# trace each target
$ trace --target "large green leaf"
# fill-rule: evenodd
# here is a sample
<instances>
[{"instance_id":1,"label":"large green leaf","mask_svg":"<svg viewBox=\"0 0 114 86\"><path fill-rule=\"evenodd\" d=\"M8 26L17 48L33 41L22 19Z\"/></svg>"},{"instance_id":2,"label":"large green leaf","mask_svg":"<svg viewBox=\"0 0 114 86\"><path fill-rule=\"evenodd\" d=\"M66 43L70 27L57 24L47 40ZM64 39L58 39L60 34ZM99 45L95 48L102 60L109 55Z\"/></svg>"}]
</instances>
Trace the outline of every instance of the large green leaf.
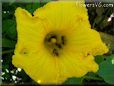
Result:
<instances>
[{"instance_id":1,"label":"large green leaf","mask_svg":"<svg viewBox=\"0 0 114 86\"><path fill-rule=\"evenodd\" d=\"M73 85L82 85L83 78L79 78L71 77L73 78L69 78L62 84Z\"/></svg>"},{"instance_id":2,"label":"large green leaf","mask_svg":"<svg viewBox=\"0 0 114 86\"><path fill-rule=\"evenodd\" d=\"M109 56L105 57L107 58L105 61L101 62L99 66L100 66L98 73L100 77L101 76L107 83L112 84L114 84L114 55Z\"/></svg>"},{"instance_id":3,"label":"large green leaf","mask_svg":"<svg viewBox=\"0 0 114 86\"><path fill-rule=\"evenodd\" d=\"M33 3L28 3L25 8L27 10L32 14L33 14L36 9L44 5L46 3L35 2Z\"/></svg>"},{"instance_id":4,"label":"large green leaf","mask_svg":"<svg viewBox=\"0 0 114 86\"><path fill-rule=\"evenodd\" d=\"M2 47L13 48L15 47L16 41L11 40L4 38L2 40Z\"/></svg>"},{"instance_id":5,"label":"large green leaf","mask_svg":"<svg viewBox=\"0 0 114 86\"><path fill-rule=\"evenodd\" d=\"M27 9L25 10L27 10L32 14L33 13L32 4L30 3L28 3L25 8Z\"/></svg>"},{"instance_id":6,"label":"large green leaf","mask_svg":"<svg viewBox=\"0 0 114 86\"><path fill-rule=\"evenodd\" d=\"M97 55L99 56L95 56L95 61L99 64L105 60L105 57L102 55Z\"/></svg>"},{"instance_id":7,"label":"large green leaf","mask_svg":"<svg viewBox=\"0 0 114 86\"><path fill-rule=\"evenodd\" d=\"M4 20L3 23L3 28L2 32L3 36L7 36L9 38L16 40L17 33L16 28L16 24L15 20L7 19L8 20Z\"/></svg>"}]
</instances>

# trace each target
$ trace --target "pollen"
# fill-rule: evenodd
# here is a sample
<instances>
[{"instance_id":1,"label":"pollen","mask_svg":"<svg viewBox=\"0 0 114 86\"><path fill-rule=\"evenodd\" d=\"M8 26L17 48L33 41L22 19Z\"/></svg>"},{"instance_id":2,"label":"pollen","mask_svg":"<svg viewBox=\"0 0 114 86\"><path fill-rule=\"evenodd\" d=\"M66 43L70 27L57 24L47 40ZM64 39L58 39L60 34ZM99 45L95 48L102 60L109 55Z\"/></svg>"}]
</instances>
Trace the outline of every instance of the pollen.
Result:
<instances>
[{"instance_id":1,"label":"pollen","mask_svg":"<svg viewBox=\"0 0 114 86\"><path fill-rule=\"evenodd\" d=\"M54 43L58 42L57 41L55 38L51 38L51 42Z\"/></svg>"},{"instance_id":2,"label":"pollen","mask_svg":"<svg viewBox=\"0 0 114 86\"><path fill-rule=\"evenodd\" d=\"M47 49L52 55L56 56L60 56L61 53L64 48L66 40L65 42L65 36L62 35L62 34L55 32L51 32L47 34L44 40L44 43Z\"/></svg>"}]
</instances>

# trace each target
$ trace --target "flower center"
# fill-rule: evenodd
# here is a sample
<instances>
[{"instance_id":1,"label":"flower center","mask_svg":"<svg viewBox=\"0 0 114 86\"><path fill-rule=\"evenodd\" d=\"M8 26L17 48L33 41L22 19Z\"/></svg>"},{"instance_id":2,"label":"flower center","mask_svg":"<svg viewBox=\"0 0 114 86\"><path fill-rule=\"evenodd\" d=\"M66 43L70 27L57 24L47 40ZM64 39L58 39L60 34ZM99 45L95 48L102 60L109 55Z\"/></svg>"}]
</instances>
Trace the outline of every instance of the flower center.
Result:
<instances>
[{"instance_id":1,"label":"flower center","mask_svg":"<svg viewBox=\"0 0 114 86\"><path fill-rule=\"evenodd\" d=\"M55 56L59 56L61 52L61 51L63 48L65 44L66 40L65 41L65 36L62 35L58 33L52 32L51 32L47 34L45 38L44 43L46 47L51 54Z\"/></svg>"}]
</instances>

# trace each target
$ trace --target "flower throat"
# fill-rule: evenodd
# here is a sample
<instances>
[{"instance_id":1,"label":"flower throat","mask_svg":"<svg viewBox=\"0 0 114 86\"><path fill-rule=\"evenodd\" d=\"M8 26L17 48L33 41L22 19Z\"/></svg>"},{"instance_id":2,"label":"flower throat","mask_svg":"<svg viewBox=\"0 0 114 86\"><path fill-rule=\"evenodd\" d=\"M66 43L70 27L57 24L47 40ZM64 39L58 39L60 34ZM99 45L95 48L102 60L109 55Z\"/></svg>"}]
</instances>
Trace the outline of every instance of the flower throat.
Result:
<instances>
[{"instance_id":1,"label":"flower throat","mask_svg":"<svg viewBox=\"0 0 114 86\"><path fill-rule=\"evenodd\" d=\"M65 36L62 35L57 33L51 32L47 34L44 41L46 47L51 54L55 56L59 56L63 48L66 43L66 41Z\"/></svg>"}]
</instances>

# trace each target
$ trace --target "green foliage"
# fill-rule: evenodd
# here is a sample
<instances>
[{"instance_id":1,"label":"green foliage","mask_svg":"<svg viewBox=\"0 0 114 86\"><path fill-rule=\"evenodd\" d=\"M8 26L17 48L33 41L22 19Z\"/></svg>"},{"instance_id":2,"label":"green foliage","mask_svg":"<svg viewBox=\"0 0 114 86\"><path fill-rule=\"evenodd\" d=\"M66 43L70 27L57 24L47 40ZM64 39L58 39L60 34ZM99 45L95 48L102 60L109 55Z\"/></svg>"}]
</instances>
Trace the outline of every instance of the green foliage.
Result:
<instances>
[{"instance_id":1,"label":"green foliage","mask_svg":"<svg viewBox=\"0 0 114 86\"><path fill-rule=\"evenodd\" d=\"M67 85L82 85L83 78L79 78L71 77L73 78L69 78L62 84Z\"/></svg>"},{"instance_id":2,"label":"green foliage","mask_svg":"<svg viewBox=\"0 0 114 86\"><path fill-rule=\"evenodd\" d=\"M95 61L99 64L103 61L105 60L104 56L99 55L95 57Z\"/></svg>"},{"instance_id":3,"label":"green foliage","mask_svg":"<svg viewBox=\"0 0 114 86\"><path fill-rule=\"evenodd\" d=\"M42 3L37 3L39 2L35 3L29 3L26 5L27 6L23 8L27 10L31 13L32 15L34 11L38 8L44 5L45 3L46 2Z\"/></svg>"},{"instance_id":4,"label":"green foliage","mask_svg":"<svg viewBox=\"0 0 114 86\"><path fill-rule=\"evenodd\" d=\"M3 38L5 36L11 39L16 40L17 36L16 25L15 20L11 19L13 20L10 19L6 19L8 20L3 20L3 28L2 26L3 30L2 28L3 32L2 30Z\"/></svg>"},{"instance_id":5,"label":"green foliage","mask_svg":"<svg viewBox=\"0 0 114 86\"><path fill-rule=\"evenodd\" d=\"M11 40L4 38L2 40L2 47L13 48L14 49L16 42L16 41Z\"/></svg>"},{"instance_id":6,"label":"green foliage","mask_svg":"<svg viewBox=\"0 0 114 86\"><path fill-rule=\"evenodd\" d=\"M106 60L100 63L100 67L98 72L99 76L101 76L107 83L112 84L114 85L114 54L110 56L108 56L107 55Z\"/></svg>"}]
</instances>

